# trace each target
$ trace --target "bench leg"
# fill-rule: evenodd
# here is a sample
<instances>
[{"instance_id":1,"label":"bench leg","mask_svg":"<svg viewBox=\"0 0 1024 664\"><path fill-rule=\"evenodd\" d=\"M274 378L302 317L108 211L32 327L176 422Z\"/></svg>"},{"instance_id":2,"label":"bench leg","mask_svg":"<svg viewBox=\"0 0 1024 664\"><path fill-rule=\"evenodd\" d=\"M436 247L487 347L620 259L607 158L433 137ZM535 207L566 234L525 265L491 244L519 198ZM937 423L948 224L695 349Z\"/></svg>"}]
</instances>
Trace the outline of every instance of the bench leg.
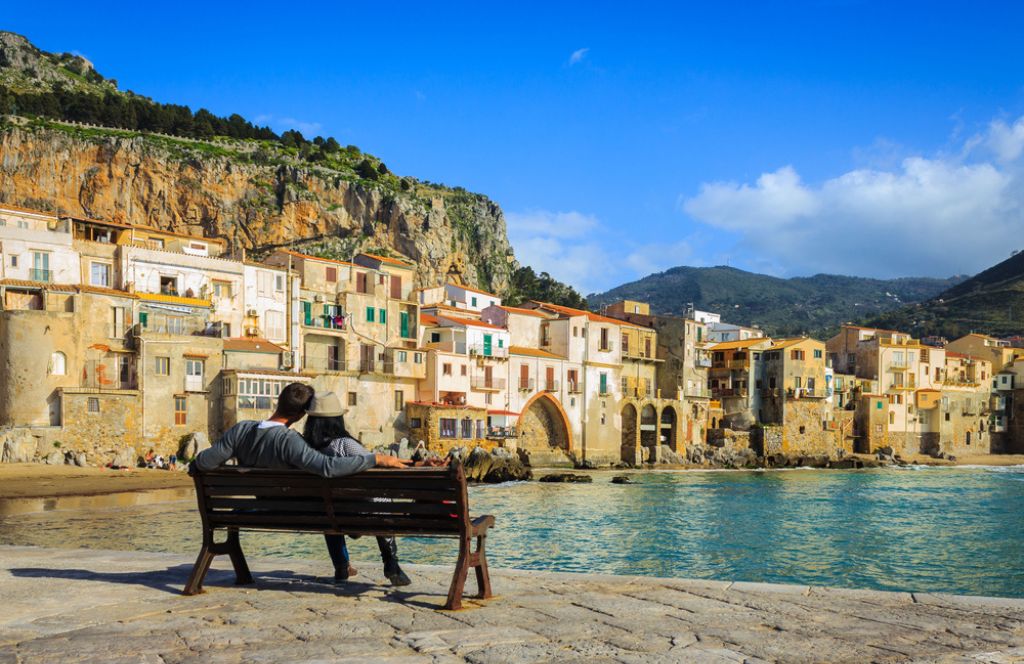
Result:
<instances>
[{"instance_id":1,"label":"bench leg","mask_svg":"<svg viewBox=\"0 0 1024 664\"><path fill-rule=\"evenodd\" d=\"M202 592L202 583L216 554L211 551L210 545L206 542L204 537L204 542L191 574L183 590L183 595L194 595Z\"/></svg>"},{"instance_id":2,"label":"bench leg","mask_svg":"<svg viewBox=\"0 0 1024 664\"><path fill-rule=\"evenodd\" d=\"M485 550L485 543L486 535L481 535L477 537L477 549L476 553L477 561L475 571L478 589L479 593L478 598L483 599L488 599L493 596L490 582Z\"/></svg>"},{"instance_id":3,"label":"bench leg","mask_svg":"<svg viewBox=\"0 0 1024 664\"><path fill-rule=\"evenodd\" d=\"M468 575L469 561L469 544L468 538L460 543L460 551L456 568L452 581L444 609L447 610L460 610L462 607L462 597L466 580Z\"/></svg>"},{"instance_id":4,"label":"bench leg","mask_svg":"<svg viewBox=\"0 0 1024 664\"><path fill-rule=\"evenodd\" d=\"M231 528L228 532L228 536L225 543L236 575L236 585L248 585L254 583L254 580L249 569L240 544L238 528Z\"/></svg>"}]
</instances>

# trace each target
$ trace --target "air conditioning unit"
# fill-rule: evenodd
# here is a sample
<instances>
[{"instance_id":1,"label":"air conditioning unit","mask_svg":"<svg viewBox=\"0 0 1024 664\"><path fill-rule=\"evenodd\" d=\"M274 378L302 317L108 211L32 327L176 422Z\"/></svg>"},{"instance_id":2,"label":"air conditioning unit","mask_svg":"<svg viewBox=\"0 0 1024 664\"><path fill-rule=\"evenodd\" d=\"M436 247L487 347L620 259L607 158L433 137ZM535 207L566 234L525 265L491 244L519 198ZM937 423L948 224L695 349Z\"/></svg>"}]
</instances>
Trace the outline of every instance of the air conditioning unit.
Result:
<instances>
[{"instance_id":1,"label":"air conditioning unit","mask_svg":"<svg viewBox=\"0 0 1024 664\"><path fill-rule=\"evenodd\" d=\"M256 317L258 314L257 310L254 308L248 308L246 314L249 317Z\"/></svg>"},{"instance_id":2,"label":"air conditioning unit","mask_svg":"<svg viewBox=\"0 0 1024 664\"><path fill-rule=\"evenodd\" d=\"M281 354L281 365L282 369L291 369L293 366L293 357L291 351L287 351Z\"/></svg>"},{"instance_id":3,"label":"air conditioning unit","mask_svg":"<svg viewBox=\"0 0 1024 664\"><path fill-rule=\"evenodd\" d=\"M318 294L314 296L314 301L318 303L320 303L324 302L324 296L320 294Z\"/></svg>"}]
</instances>

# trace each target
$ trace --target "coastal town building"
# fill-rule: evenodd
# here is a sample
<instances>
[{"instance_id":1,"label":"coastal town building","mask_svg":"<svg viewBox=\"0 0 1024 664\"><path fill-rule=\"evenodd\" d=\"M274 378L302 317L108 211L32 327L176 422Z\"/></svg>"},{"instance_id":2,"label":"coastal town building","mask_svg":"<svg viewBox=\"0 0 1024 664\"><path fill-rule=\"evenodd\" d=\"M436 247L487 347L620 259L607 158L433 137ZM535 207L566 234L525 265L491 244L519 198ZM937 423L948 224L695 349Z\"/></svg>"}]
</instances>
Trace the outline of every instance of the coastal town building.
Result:
<instances>
[{"instance_id":1,"label":"coastal town building","mask_svg":"<svg viewBox=\"0 0 1024 664\"><path fill-rule=\"evenodd\" d=\"M418 284L415 264L400 256L363 252L342 260L280 248L258 258L229 255L224 241L127 224L0 206L0 427L28 431L44 458L60 451L83 453L95 463L153 449L169 455L197 431L212 439L239 420L266 418L283 387L294 380L337 393L347 407L346 424L368 447L409 438L442 453L459 446L504 447L531 464L600 466L680 461L691 447L745 444L759 456L871 453L961 455L1024 450L1024 350L992 337L973 333L944 346L924 344L905 333L847 325L826 342L804 337L771 339L761 329L723 322L718 314L690 309L685 316L656 315L644 301L622 300L595 312L535 300L509 307L500 296L462 283Z\"/></svg>"}]
</instances>

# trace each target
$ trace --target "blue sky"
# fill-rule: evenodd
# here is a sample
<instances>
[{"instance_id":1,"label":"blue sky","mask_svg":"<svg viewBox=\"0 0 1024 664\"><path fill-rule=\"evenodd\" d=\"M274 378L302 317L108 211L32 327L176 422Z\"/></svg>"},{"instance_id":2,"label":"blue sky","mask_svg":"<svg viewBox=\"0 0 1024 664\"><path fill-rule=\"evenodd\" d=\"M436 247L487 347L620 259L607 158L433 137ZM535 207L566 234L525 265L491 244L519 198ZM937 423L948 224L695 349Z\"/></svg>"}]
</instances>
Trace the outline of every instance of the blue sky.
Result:
<instances>
[{"instance_id":1,"label":"blue sky","mask_svg":"<svg viewBox=\"0 0 1024 664\"><path fill-rule=\"evenodd\" d=\"M275 127L333 136L382 157L393 171L486 193L504 208L517 257L590 293L676 265L728 265L786 276L831 272L868 276L947 275L976 272L1008 256L1024 228L1024 3L833 2L664 4L430 3L295 5L248 3L240 9L221 9L214 3L107 6L49 3L44 13L23 4L5 8L2 28L20 32L46 51L79 51L125 88L165 101L258 119Z\"/></svg>"}]
</instances>

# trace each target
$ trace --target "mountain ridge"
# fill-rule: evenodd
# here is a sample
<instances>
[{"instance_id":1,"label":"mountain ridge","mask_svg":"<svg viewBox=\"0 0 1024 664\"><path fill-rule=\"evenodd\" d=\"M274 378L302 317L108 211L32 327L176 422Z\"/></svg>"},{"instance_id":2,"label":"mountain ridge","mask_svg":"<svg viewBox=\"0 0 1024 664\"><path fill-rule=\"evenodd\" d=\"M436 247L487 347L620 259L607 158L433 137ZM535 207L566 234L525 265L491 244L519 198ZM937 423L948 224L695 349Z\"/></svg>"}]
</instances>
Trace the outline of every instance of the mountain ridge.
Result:
<instances>
[{"instance_id":1,"label":"mountain ridge","mask_svg":"<svg viewBox=\"0 0 1024 664\"><path fill-rule=\"evenodd\" d=\"M892 279L879 279L822 273L805 277L784 278L756 273L729 266L698 267L678 266L616 287L603 293L588 295L588 301L597 308L620 299L633 299L648 302L656 313L682 315L688 306L721 314L723 321L762 328L769 334L780 336L798 334L824 337L844 323L862 320L873 315L899 307L906 303L923 301L964 281L967 276L956 276L944 279L927 277L904 277Z\"/></svg>"}]
</instances>

